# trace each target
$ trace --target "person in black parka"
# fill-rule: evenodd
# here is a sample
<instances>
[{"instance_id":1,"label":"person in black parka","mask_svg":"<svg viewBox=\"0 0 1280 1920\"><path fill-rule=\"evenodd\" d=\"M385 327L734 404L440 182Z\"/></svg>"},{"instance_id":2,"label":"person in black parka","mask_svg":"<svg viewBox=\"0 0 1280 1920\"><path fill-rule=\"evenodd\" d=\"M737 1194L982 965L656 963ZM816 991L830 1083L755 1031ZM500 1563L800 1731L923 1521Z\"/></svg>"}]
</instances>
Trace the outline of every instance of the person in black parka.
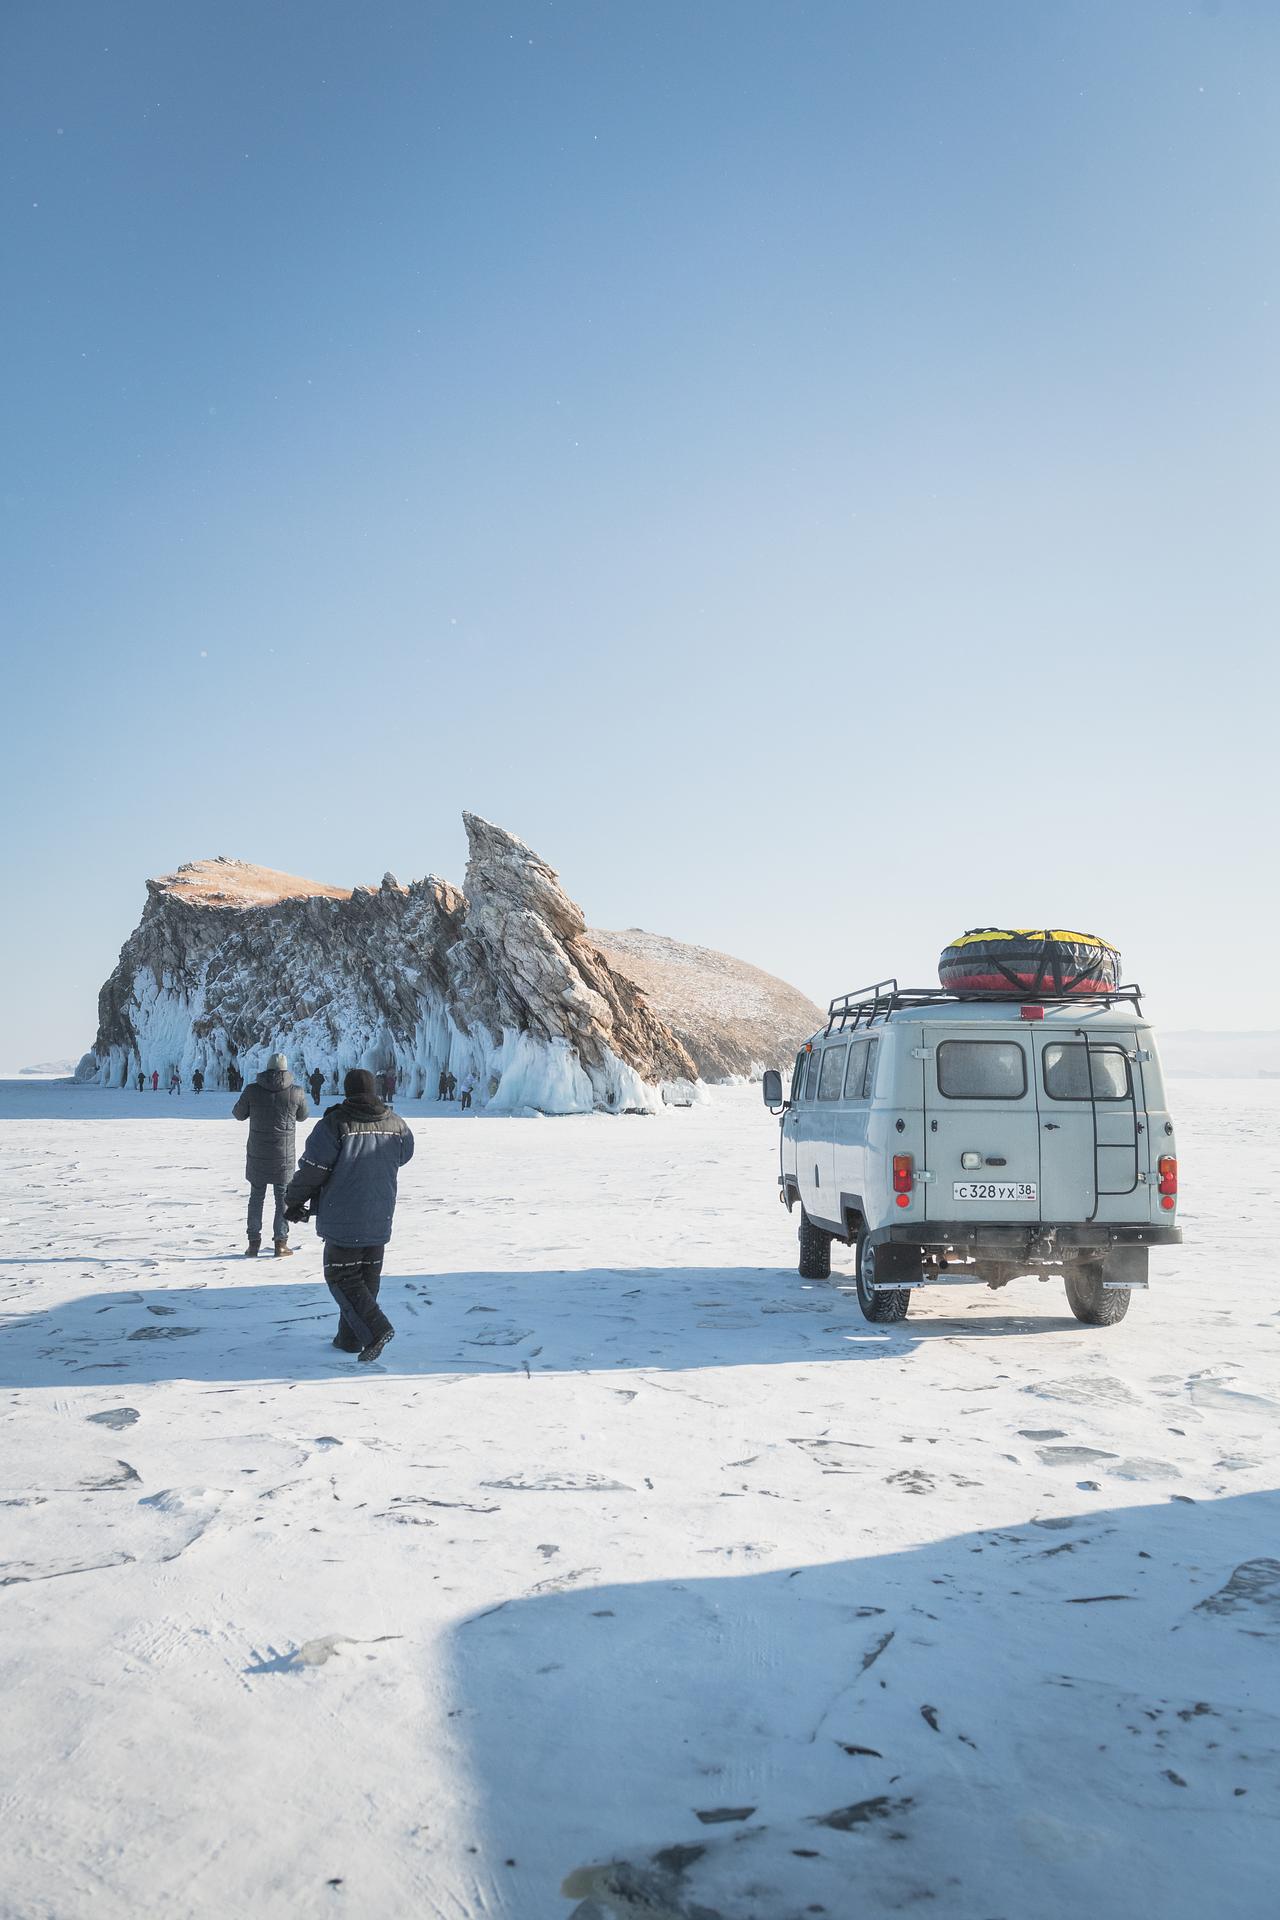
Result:
<instances>
[{"instance_id":1,"label":"person in black parka","mask_svg":"<svg viewBox=\"0 0 1280 1920\"><path fill-rule=\"evenodd\" d=\"M247 1223L248 1243L245 1257L256 1257L260 1249L263 1211L266 1189L271 1186L274 1196L273 1242L276 1258L290 1255L284 1190L296 1164L295 1122L308 1118L310 1111L304 1094L289 1072L284 1054L275 1054L269 1067L246 1087L232 1110L234 1119L250 1122L245 1171L250 1187Z\"/></svg>"},{"instance_id":2,"label":"person in black parka","mask_svg":"<svg viewBox=\"0 0 1280 1920\"><path fill-rule=\"evenodd\" d=\"M399 1169L412 1157L415 1142L407 1125L377 1094L372 1072L355 1068L344 1076L345 1101L328 1109L309 1137L285 1198L287 1217L294 1222L303 1220L309 1203L313 1204L317 1230L324 1243L324 1275L341 1314L334 1346L368 1363L376 1359L393 1335L393 1327L377 1304L385 1246L391 1237Z\"/></svg>"}]
</instances>

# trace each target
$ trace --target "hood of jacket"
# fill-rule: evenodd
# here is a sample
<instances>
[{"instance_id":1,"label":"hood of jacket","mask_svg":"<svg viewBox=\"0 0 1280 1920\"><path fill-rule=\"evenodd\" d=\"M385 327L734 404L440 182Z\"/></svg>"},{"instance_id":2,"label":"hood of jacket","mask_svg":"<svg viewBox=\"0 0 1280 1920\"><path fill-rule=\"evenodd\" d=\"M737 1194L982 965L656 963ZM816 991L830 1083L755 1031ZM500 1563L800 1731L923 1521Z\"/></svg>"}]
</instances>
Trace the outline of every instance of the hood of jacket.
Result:
<instances>
[{"instance_id":1,"label":"hood of jacket","mask_svg":"<svg viewBox=\"0 0 1280 1920\"><path fill-rule=\"evenodd\" d=\"M362 1123L382 1117L390 1111L388 1104L379 1099L368 1101L345 1099L340 1103L325 1110L324 1119L340 1124L344 1122Z\"/></svg>"},{"instance_id":2,"label":"hood of jacket","mask_svg":"<svg viewBox=\"0 0 1280 1920\"><path fill-rule=\"evenodd\" d=\"M295 1084L292 1074L288 1070L274 1069L268 1069L256 1075L256 1083L274 1091L294 1086Z\"/></svg>"}]
</instances>

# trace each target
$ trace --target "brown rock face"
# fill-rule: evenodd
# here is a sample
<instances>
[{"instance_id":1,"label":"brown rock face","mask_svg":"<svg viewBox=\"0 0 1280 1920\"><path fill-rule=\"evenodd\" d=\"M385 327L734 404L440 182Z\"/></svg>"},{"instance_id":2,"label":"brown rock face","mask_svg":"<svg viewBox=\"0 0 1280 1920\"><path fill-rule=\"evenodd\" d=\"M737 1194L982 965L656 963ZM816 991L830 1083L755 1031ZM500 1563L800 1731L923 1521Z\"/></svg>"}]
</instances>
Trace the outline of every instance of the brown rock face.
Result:
<instances>
[{"instance_id":1,"label":"brown rock face","mask_svg":"<svg viewBox=\"0 0 1280 1920\"><path fill-rule=\"evenodd\" d=\"M765 1066L783 1067L827 1017L815 1004L785 982L729 955L638 930L610 931L590 929L588 935L615 974L631 978L642 990L649 1006L675 1034L696 1063L700 1077L711 1082L737 1076L752 1076Z\"/></svg>"}]
</instances>

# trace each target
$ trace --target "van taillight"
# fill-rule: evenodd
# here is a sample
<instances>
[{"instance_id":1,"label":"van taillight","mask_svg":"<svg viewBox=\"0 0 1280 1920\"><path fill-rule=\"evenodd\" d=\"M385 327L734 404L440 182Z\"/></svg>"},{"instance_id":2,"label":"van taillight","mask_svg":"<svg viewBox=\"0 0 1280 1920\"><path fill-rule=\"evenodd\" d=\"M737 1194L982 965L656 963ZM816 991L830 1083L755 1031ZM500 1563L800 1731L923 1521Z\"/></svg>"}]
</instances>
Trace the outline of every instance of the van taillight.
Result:
<instances>
[{"instance_id":1,"label":"van taillight","mask_svg":"<svg viewBox=\"0 0 1280 1920\"><path fill-rule=\"evenodd\" d=\"M911 1196L914 1183L914 1167L913 1156L909 1154L898 1154L893 1156L892 1169L892 1182L897 1204L900 1208L907 1208L911 1203Z\"/></svg>"},{"instance_id":2,"label":"van taillight","mask_svg":"<svg viewBox=\"0 0 1280 1920\"><path fill-rule=\"evenodd\" d=\"M1178 1165L1176 1157L1163 1156L1158 1159L1159 1191L1162 1209L1171 1210L1175 1209L1178 1190Z\"/></svg>"}]
</instances>

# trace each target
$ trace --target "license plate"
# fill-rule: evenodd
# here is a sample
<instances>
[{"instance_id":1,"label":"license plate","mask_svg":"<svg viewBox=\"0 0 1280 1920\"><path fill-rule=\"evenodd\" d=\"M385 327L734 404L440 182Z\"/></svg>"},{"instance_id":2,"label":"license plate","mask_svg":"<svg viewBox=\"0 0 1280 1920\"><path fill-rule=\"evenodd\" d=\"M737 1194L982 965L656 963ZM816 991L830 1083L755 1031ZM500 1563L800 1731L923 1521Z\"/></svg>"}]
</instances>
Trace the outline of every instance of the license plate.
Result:
<instances>
[{"instance_id":1,"label":"license plate","mask_svg":"<svg viewBox=\"0 0 1280 1920\"><path fill-rule=\"evenodd\" d=\"M1037 1198L1037 1185L1029 1182L989 1181L973 1181L953 1183L953 1197L956 1201L981 1202L1035 1202Z\"/></svg>"}]
</instances>

